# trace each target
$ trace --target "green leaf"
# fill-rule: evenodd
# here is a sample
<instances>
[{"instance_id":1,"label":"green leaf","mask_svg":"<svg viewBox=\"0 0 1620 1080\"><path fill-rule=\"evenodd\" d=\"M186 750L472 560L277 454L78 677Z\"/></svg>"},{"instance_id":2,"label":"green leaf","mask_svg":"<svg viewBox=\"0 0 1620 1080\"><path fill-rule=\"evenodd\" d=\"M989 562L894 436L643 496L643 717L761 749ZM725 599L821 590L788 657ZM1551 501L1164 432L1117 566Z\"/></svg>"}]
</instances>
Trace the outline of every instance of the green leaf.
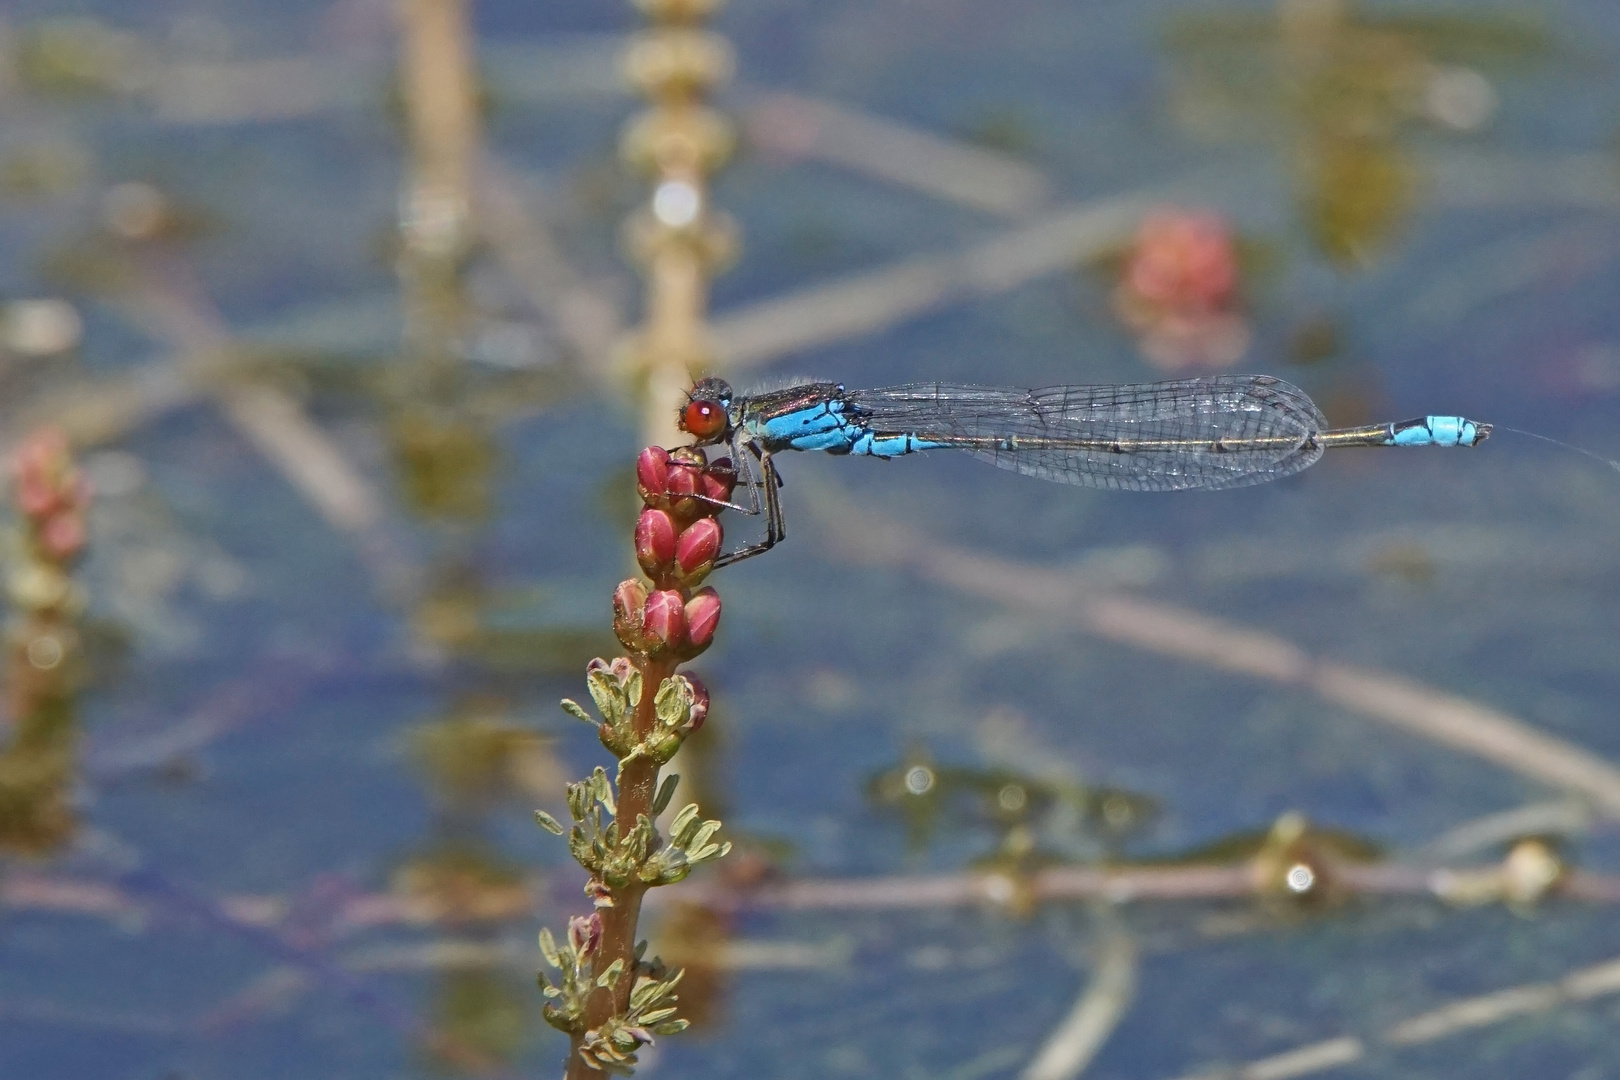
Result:
<instances>
[{"instance_id":1,"label":"green leaf","mask_svg":"<svg viewBox=\"0 0 1620 1080\"><path fill-rule=\"evenodd\" d=\"M599 722L593 717L576 702L571 699L565 698L560 701L561 708L572 716L592 726L597 726Z\"/></svg>"},{"instance_id":2,"label":"green leaf","mask_svg":"<svg viewBox=\"0 0 1620 1080\"><path fill-rule=\"evenodd\" d=\"M596 978L596 986L610 988L614 986L625 969L624 959L620 958L613 961L611 965Z\"/></svg>"},{"instance_id":3,"label":"green leaf","mask_svg":"<svg viewBox=\"0 0 1620 1080\"><path fill-rule=\"evenodd\" d=\"M652 813L655 817L664 811L672 799L680 778L679 774L669 774L662 782L652 805Z\"/></svg>"},{"instance_id":4,"label":"green leaf","mask_svg":"<svg viewBox=\"0 0 1620 1080\"><path fill-rule=\"evenodd\" d=\"M721 828L721 822L717 820L710 820L703 823L687 843L688 850L705 847L711 838Z\"/></svg>"},{"instance_id":5,"label":"green leaf","mask_svg":"<svg viewBox=\"0 0 1620 1080\"><path fill-rule=\"evenodd\" d=\"M685 1030L689 1025L689 1020L677 1018L651 1027L654 1033L661 1036L672 1035Z\"/></svg>"},{"instance_id":6,"label":"green leaf","mask_svg":"<svg viewBox=\"0 0 1620 1080\"><path fill-rule=\"evenodd\" d=\"M632 669L624 684L624 694L630 708L634 709L638 706L642 696L643 688L643 676L639 669Z\"/></svg>"},{"instance_id":7,"label":"green leaf","mask_svg":"<svg viewBox=\"0 0 1620 1080\"><path fill-rule=\"evenodd\" d=\"M562 836L565 831L564 827L551 815L545 811L537 809L534 813L537 824L547 831L557 836Z\"/></svg>"},{"instance_id":8,"label":"green leaf","mask_svg":"<svg viewBox=\"0 0 1620 1080\"><path fill-rule=\"evenodd\" d=\"M587 782L573 783L566 785L566 797L571 816L576 822L583 822L588 814L593 792L588 780Z\"/></svg>"},{"instance_id":9,"label":"green leaf","mask_svg":"<svg viewBox=\"0 0 1620 1080\"><path fill-rule=\"evenodd\" d=\"M625 712L625 706L622 689L616 679L605 670L599 669L590 672L587 677L587 688L603 720L610 723L614 723L621 719Z\"/></svg>"},{"instance_id":10,"label":"green leaf","mask_svg":"<svg viewBox=\"0 0 1620 1080\"><path fill-rule=\"evenodd\" d=\"M613 788L603 767L597 766L593 772L591 780L594 790L595 799L613 816L617 815L616 803Z\"/></svg>"},{"instance_id":11,"label":"green leaf","mask_svg":"<svg viewBox=\"0 0 1620 1080\"><path fill-rule=\"evenodd\" d=\"M679 811L671 823L669 831L672 840L679 844L684 846L688 828L698 819L700 811L696 803L689 803Z\"/></svg>"},{"instance_id":12,"label":"green leaf","mask_svg":"<svg viewBox=\"0 0 1620 1080\"><path fill-rule=\"evenodd\" d=\"M686 718L693 700L691 685L683 676L675 675L664 680L655 698L654 707L659 720L666 726L671 727L677 726Z\"/></svg>"},{"instance_id":13,"label":"green leaf","mask_svg":"<svg viewBox=\"0 0 1620 1080\"><path fill-rule=\"evenodd\" d=\"M542 928L539 932L538 944L543 955L549 964L553 967L561 970L563 966L560 953L557 948L552 934L549 928Z\"/></svg>"}]
</instances>

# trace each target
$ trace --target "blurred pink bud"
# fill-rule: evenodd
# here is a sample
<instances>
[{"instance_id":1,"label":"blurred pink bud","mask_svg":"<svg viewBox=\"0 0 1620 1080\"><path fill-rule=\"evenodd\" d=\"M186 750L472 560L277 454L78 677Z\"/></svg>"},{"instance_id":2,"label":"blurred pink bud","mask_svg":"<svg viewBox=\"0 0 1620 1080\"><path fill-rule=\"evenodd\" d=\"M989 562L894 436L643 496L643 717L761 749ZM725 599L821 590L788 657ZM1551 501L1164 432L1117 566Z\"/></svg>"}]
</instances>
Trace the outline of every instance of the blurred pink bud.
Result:
<instances>
[{"instance_id":1,"label":"blurred pink bud","mask_svg":"<svg viewBox=\"0 0 1620 1080\"><path fill-rule=\"evenodd\" d=\"M648 594L647 587L638 579L627 579L618 586L613 595L613 626L617 637L626 648L637 649L641 638L643 611Z\"/></svg>"},{"instance_id":2,"label":"blurred pink bud","mask_svg":"<svg viewBox=\"0 0 1620 1080\"><path fill-rule=\"evenodd\" d=\"M1174 311L1209 311L1223 308L1234 300L1240 273L1234 240L1224 219L1216 213L1166 209L1147 216L1138 229L1125 271L1124 286L1142 300Z\"/></svg>"},{"instance_id":3,"label":"blurred pink bud","mask_svg":"<svg viewBox=\"0 0 1620 1080\"><path fill-rule=\"evenodd\" d=\"M681 594L672 590L663 590L651 593L644 608L643 623L644 634L658 643L668 646L679 645L682 641L685 629L685 617Z\"/></svg>"},{"instance_id":4,"label":"blurred pink bud","mask_svg":"<svg viewBox=\"0 0 1620 1080\"><path fill-rule=\"evenodd\" d=\"M568 931L569 944L579 957L588 958L594 954L601 942L603 930L600 914L594 911L589 916L575 916L570 919Z\"/></svg>"},{"instance_id":5,"label":"blurred pink bud","mask_svg":"<svg viewBox=\"0 0 1620 1080\"><path fill-rule=\"evenodd\" d=\"M683 676L692 687L694 701L689 712L689 731L697 731L703 724L710 706L710 695L705 685L699 679L689 674Z\"/></svg>"},{"instance_id":6,"label":"blurred pink bud","mask_svg":"<svg viewBox=\"0 0 1620 1080\"><path fill-rule=\"evenodd\" d=\"M635 531L635 550L639 565L651 576L655 576L670 564L675 556L677 532L675 522L669 511L649 508L643 510L638 519Z\"/></svg>"},{"instance_id":7,"label":"blurred pink bud","mask_svg":"<svg viewBox=\"0 0 1620 1080\"><path fill-rule=\"evenodd\" d=\"M50 514L58 506L58 494L45 477L33 471L20 471L15 490L15 502L19 511L26 517L38 519Z\"/></svg>"},{"instance_id":8,"label":"blurred pink bud","mask_svg":"<svg viewBox=\"0 0 1620 1080\"><path fill-rule=\"evenodd\" d=\"M676 544L675 555L676 565L683 576L689 578L708 571L718 555L722 542L722 528L714 518L704 517L698 519L681 532Z\"/></svg>"},{"instance_id":9,"label":"blurred pink bud","mask_svg":"<svg viewBox=\"0 0 1620 1080\"><path fill-rule=\"evenodd\" d=\"M653 446L643 450L637 459L636 470L639 494L648 505L659 505L666 496L670 456L668 452L660 447Z\"/></svg>"},{"instance_id":10,"label":"blurred pink bud","mask_svg":"<svg viewBox=\"0 0 1620 1080\"><path fill-rule=\"evenodd\" d=\"M25 438L15 452L12 469L16 482L15 501L19 510L27 517L39 519L58 510L87 502L87 491L77 474L66 437L58 428L46 427L35 431Z\"/></svg>"},{"instance_id":11,"label":"blurred pink bud","mask_svg":"<svg viewBox=\"0 0 1620 1080\"><path fill-rule=\"evenodd\" d=\"M684 616L688 631L688 640L691 646L700 650L707 647L712 640L718 625L721 611L721 601L713 587L706 587L697 591L685 605Z\"/></svg>"},{"instance_id":12,"label":"blurred pink bud","mask_svg":"<svg viewBox=\"0 0 1620 1080\"><path fill-rule=\"evenodd\" d=\"M48 557L59 562L64 562L76 555L83 549L86 539L86 528L82 515L73 512L56 515L48 519L39 534L41 547Z\"/></svg>"}]
</instances>

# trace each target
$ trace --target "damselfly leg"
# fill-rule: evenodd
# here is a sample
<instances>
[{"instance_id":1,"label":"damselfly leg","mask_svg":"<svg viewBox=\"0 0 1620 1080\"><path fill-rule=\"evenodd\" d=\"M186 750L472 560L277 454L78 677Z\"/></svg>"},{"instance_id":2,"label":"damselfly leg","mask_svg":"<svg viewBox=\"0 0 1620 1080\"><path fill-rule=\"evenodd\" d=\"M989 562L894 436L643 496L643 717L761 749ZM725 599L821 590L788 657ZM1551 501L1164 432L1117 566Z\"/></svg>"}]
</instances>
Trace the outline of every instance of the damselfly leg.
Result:
<instances>
[{"instance_id":1,"label":"damselfly leg","mask_svg":"<svg viewBox=\"0 0 1620 1080\"><path fill-rule=\"evenodd\" d=\"M765 515L765 538L761 541L721 555L715 561L715 567L731 565L769 550L785 538L785 526L779 494L782 481L769 453L755 441L734 437L731 444L734 467L737 471L737 480L748 490L748 507L727 503L723 505L751 516Z\"/></svg>"}]
</instances>

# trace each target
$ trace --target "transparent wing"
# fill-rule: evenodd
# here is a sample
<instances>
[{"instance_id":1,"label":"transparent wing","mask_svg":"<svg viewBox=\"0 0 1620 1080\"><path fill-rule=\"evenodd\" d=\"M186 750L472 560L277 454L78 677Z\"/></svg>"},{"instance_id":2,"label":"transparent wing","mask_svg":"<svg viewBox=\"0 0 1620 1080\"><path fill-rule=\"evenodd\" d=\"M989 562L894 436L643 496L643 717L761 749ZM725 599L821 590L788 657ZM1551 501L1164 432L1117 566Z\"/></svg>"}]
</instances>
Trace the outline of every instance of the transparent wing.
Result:
<instances>
[{"instance_id":1,"label":"transparent wing","mask_svg":"<svg viewBox=\"0 0 1620 1080\"><path fill-rule=\"evenodd\" d=\"M849 392L847 398L864 412L864 423L879 434L910 434L968 452L1003 468L1053 481L1100 488L1139 490L1223 489L1256 484L1298 472L1318 460L1323 448L1317 437L1326 421L1305 392L1273 377L1234 375L1145 384L1050 387L1036 390L937 383L924 383Z\"/></svg>"}]
</instances>

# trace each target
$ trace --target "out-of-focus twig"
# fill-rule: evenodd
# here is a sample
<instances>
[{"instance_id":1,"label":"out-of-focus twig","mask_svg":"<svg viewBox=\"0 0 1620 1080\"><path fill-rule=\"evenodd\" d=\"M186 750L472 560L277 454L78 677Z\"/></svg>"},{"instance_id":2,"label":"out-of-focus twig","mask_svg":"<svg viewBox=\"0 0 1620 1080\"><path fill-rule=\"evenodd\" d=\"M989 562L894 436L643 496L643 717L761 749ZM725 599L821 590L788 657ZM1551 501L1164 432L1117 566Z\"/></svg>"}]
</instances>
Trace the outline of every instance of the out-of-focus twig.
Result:
<instances>
[{"instance_id":1,"label":"out-of-focus twig","mask_svg":"<svg viewBox=\"0 0 1620 1080\"><path fill-rule=\"evenodd\" d=\"M152 251L141 256L141 289L125 302L134 319L181 357L180 373L212 378L208 386L237 430L288 480L333 527L353 538L356 546L389 592L414 589L415 573L388 533L383 500L331 439L308 416L299 402L280 388L264 384L246 384L217 377L232 352L231 332L186 265L176 257Z\"/></svg>"},{"instance_id":2,"label":"out-of-focus twig","mask_svg":"<svg viewBox=\"0 0 1620 1080\"><path fill-rule=\"evenodd\" d=\"M1412 852L1411 858L1441 862L1471 856L1482 850L1526 836L1579 834L1589 829L1595 815L1585 802L1573 798L1532 804L1481 817L1457 826Z\"/></svg>"},{"instance_id":3,"label":"out-of-focus twig","mask_svg":"<svg viewBox=\"0 0 1620 1080\"><path fill-rule=\"evenodd\" d=\"M1117 903L1259 899L1270 895L1271 885L1254 865L1222 866L1195 865L1106 868L1086 867L1055 868L1021 876L995 871L929 876L857 879L801 880L744 889L729 885L697 886L688 889L682 901L704 904L721 911L784 910L913 910L970 906L1025 908L1030 904L1102 900ZM1493 874L1495 870L1449 869L1397 864L1333 865L1330 870L1333 887L1344 895L1426 897L1449 902L1455 895L1462 880ZM1620 877L1571 870L1558 884L1558 895L1573 900L1607 904L1620 902Z\"/></svg>"},{"instance_id":4,"label":"out-of-focus twig","mask_svg":"<svg viewBox=\"0 0 1620 1080\"><path fill-rule=\"evenodd\" d=\"M898 522L856 507L822 489L818 500L837 526L822 530L829 546L848 559L908 568L923 577L1114 641L1221 670L1309 689L1325 700L1445 746L1487 760L1516 773L1586 797L1607 816L1620 818L1620 769L1588 751L1497 710L1387 672L1318 658L1283 638L1199 613L1119 593L1104 592L1073 572L1015 562L930 541Z\"/></svg>"},{"instance_id":5,"label":"out-of-focus twig","mask_svg":"<svg viewBox=\"0 0 1620 1080\"><path fill-rule=\"evenodd\" d=\"M224 734L240 727L250 718L286 708L309 688L311 681L337 667L332 658L318 668L272 657L255 671L227 680L211 692L186 716L158 732L144 736L92 740L85 755L85 770L90 781L105 782L139 771L164 769L197 753Z\"/></svg>"},{"instance_id":6,"label":"out-of-focus twig","mask_svg":"<svg viewBox=\"0 0 1620 1080\"><path fill-rule=\"evenodd\" d=\"M1219 1068L1186 1075L1182 1080L1280 1080L1307 1075L1359 1061L1377 1046L1396 1048L1419 1045L1522 1017L1548 1012L1555 1008L1620 993L1620 959L1611 961L1573 971L1555 982L1530 984L1458 1001L1411 1018L1384 1031L1378 1038L1367 1040L1349 1036L1326 1040L1234 1067Z\"/></svg>"},{"instance_id":7,"label":"out-of-focus twig","mask_svg":"<svg viewBox=\"0 0 1620 1080\"><path fill-rule=\"evenodd\" d=\"M953 203L999 215L1021 217L1039 209L1049 196L1048 183L1039 170L1010 156L820 100L774 92L751 102L745 113L746 132L751 145L770 154L795 159L811 159L838 165Z\"/></svg>"},{"instance_id":8,"label":"out-of-focus twig","mask_svg":"<svg viewBox=\"0 0 1620 1080\"><path fill-rule=\"evenodd\" d=\"M1021 1074L1021 1080L1071 1080L1082 1073L1124 1017L1136 993L1137 979L1137 953L1130 936L1120 927L1113 927L1102 940L1092 979L1071 1010L1049 1035L1033 1059Z\"/></svg>"},{"instance_id":9,"label":"out-of-focus twig","mask_svg":"<svg viewBox=\"0 0 1620 1080\"><path fill-rule=\"evenodd\" d=\"M537 312L544 316L580 361L590 369L601 370L614 342L622 336L624 316L611 300L579 278L553 240L541 219L529 208L536 195L516 170L493 153L485 152L476 179L479 232L530 299Z\"/></svg>"},{"instance_id":10,"label":"out-of-focus twig","mask_svg":"<svg viewBox=\"0 0 1620 1080\"><path fill-rule=\"evenodd\" d=\"M788 354L879 331L953 303L1004 292L1044 275L1056 272L1123 243L1144 213L1161 201L1163 195L1142 193L1119 196L1044 214L1029 224L959 253L915 257L886 268L864 272L722 313L714 322L712 336L716 362L729 373L759 367Z\"/></svg>"}]
</instances>

